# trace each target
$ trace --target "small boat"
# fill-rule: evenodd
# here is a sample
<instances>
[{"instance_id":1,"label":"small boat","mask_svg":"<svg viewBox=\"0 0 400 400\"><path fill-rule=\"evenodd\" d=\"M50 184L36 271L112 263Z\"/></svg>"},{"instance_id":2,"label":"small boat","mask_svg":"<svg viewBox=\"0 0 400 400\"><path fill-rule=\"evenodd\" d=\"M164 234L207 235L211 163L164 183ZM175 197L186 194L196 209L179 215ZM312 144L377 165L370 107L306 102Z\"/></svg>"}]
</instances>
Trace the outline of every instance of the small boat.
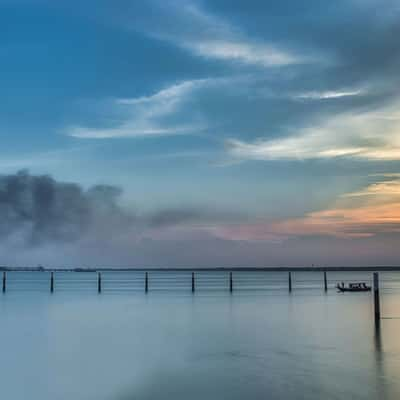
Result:
<instances>
[{"instance_id":1,"label":"small boat","mask_svg":"<svg viewBox=\"0 0 400 400\"><path fill-rule=\"evenodd\" d=\"M336 287L340 292L366 292L371 291L371 287L366 285L367 284L363 282L355 283L349 283L347 287L345 286L343 282L340 284L338 283Z\"/></svg>"}]
</instances>

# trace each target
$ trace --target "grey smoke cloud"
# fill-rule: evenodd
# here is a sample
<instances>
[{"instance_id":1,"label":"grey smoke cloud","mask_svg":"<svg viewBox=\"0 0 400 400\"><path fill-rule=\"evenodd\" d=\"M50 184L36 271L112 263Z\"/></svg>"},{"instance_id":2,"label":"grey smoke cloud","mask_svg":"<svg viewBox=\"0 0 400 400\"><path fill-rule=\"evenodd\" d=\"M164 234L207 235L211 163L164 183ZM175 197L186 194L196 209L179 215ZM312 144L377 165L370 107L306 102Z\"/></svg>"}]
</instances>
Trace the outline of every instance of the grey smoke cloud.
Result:
<instances>
[{"instance_id":1,"label":"grey smoke cloud","mask_svg":"<svg viewBox=\"0 0 400 400\"><path fill-rule=\"evenodd\" d=\"M183 207L168 209L161 209L147 215L139 215L122 207L119 201L123 190L113 185L96 185L86 189L75 183L60 182L48 175L35 176L24 170L14 174L0 176L0 238L6 239L17 235L19 243L35 247L50 243L68 244L81 240L112 242L131 240L137 239L147 229L161 229L179 225L235 218L233 214L219 212L199 207Z\"/></svg>"},{"instance_id":2,"label":"grey smoke cloud","mask_svg":"<svg viewBox=\"0 0 400 400\"><path fill-rule=\"evenodd\" d=\"M34 176L25 170L16 174L0 176L0 264L11 266L34 266L40 264L53 267L69 266L116 267L185 267L192 266L203 267L222 266L311 265L311 263L323 265L395 265L399 256L397 249L398 235L381 238L367 238L354 241L319 237L299 238L277 243L231 241L217 238L203 230L192 236L189 231L184 230L184 237L168 233L168 227L185 226L206 222L237 219L243 216L199 208L160 209L156 212L142 216L122 207L119 202L122 190L112 185L98 185L86 189L75 183L60 182L48 175ZM166 229L168 241L145 233Z\"/></svg>"},{"instance_id":3,"label":"grey smoke cloud","mask_svg":"<svg viewBox=\"0 0 400 400\"><path fill-rule=\"evenodd\" d=\"M85 190L77 184L60 182L48 175L34 176L27 171L21 171L15 174L0 176L0 237L4 238L19 232L28 245L38 245L47 241L64 242L71 242L79 239L89 231L101 225L111 227L119 226L124 227L132 224L135 219L134 215L123 210L118 204L118 199L122 191L117 187L105 185L98 185Z\"/></svg>"}]
</instances>

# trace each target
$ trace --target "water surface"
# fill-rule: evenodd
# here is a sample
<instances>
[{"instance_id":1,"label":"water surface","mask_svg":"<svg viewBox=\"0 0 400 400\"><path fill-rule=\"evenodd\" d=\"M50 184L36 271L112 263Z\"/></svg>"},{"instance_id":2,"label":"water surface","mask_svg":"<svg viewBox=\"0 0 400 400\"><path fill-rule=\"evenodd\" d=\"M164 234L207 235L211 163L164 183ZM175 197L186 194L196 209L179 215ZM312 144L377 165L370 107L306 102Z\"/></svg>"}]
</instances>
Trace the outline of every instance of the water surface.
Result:
<instances>
[{"instance_id":1,"label":"water surface","mask_svg":"<svg viewBox=\"0 0 400 400\"><path fill-rule=\"evenodd\" d=\"M370 280L371 274L334 273L329 275L329 292L323 292L321 273L293 273L293 292L288 294L287 273L235 273L234 293L230 294L226 272L196 274L196 293L191 294L191 277L189 273L154 273L150 273L150 292L144 294L142 273L103 273L103 293L97 294L96 274L56 274L54 294L49 294L49 277L47 273L15 273L8 276L7 293L0 297L0 386L3 398L10 400L57 400L205 399L399 399L400 393L400 292L399 274L381 274L383 320L378 331L374 326L371 294L338 294L333 288L335 281Z\"/></svg>"}]
</instances>

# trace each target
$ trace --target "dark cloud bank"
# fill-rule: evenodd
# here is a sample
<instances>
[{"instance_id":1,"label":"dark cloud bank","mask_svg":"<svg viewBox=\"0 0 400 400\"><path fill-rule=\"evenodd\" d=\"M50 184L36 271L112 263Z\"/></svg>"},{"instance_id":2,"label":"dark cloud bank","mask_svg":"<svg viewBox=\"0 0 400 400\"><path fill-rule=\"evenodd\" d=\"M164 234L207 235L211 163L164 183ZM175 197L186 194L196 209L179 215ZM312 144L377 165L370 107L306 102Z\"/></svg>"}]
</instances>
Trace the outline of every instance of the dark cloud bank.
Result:
<instances>
[{"instance_id":1,"label":"dark cloud bank","mask_svg":"<svg viewBox=\"0 0 400 400\"><path fill-rule=\"evenodd\" d=\"M186 207L174 209L162 209L150 214L140 215L130 210L125 209L120 205L121 189L112 185L97 185L86 189L75 183L60 182L48 175L35 176L24 170L14 174L0 176L0 265L33 265L47 263L59 266L74 266L84 264L107 266L175 265L175 260L171 261L171 255L176 254L180 258L189 261L187 250L176 249L168 256L164 251L169 249L159 244L165 241L165 236L162 241L151 239L151 233L178 226L216 218L220 220L229 217L229 213L216 213L206 209ZM192 249L195 257L197 252Z\"/></svg>"},{"instance_id":2,"label":"dark cloud bank","mask_svg":"<svg viewBox=\"0 0 400 400\"><path fill-rule=\"evenodd\" d=\"M49 176L34 176L24 170L16 174L0 176L0 264L12 266L35 266L39 264L55 267L95 266L100 267L181 267L299 265L323 264L328 265L369 265L396 264L399 254L395 250L398 237L380 238L370 238L357 241L327 238L294 239L279 244L262 242L243 242L218 239L205 232L201 233L176 236L168 234L168 229L178 226L184 227L200 222L229 220L233 215L189 208L160 210L150 215L143 216L124 209L118 202L122 192L119 188L109 185L99 185L86 189L77 184L60 182ZM166 229L167 233L160 241L157 236L143 234L147 232L157 232Z\"/></svg>"},{"instance_id":3,"label":"dark cloud bank","mask_svg":"<svg viewBox=\"0 0 400 400\"><path fill-rule=\"evenodd\" d=\"M98 185L85 190L77 184L58 182L50 176L32 176L26 170L13 175L0 176L0 238L4 239L17 234L29 246L37 246L46 242L68 242L75 241L81 238L91 230L99 225L111 228L116 226L123 227L133 224L134 216L121 209L117 202L121 190L117 187L105 185Z\"/></svg>"},{"instance_id":4,"label":"dark cloud bank","mask_svg":"<svg viewBox=\"0 0 400 400\"><path fill-rule=\"evenodd\" d=\"M37 246L49 242L58 242L65 243L77 241L89 235L106 238L132 231L133 228L140 229L148 228L153 229L162 228L214 218L222 219L230 216L229 213L214 213L209 210L192 208L164 209L145 216L140 216L131 211L126 210L118 203L123 191L118 187L111 185L96 185L86 189L75 183L60 182L48 175L35 176L24 170L12 175L6 175L0 176L0 238L6 238L18 234L27 246Z\"/></svg>"}]
</instances>

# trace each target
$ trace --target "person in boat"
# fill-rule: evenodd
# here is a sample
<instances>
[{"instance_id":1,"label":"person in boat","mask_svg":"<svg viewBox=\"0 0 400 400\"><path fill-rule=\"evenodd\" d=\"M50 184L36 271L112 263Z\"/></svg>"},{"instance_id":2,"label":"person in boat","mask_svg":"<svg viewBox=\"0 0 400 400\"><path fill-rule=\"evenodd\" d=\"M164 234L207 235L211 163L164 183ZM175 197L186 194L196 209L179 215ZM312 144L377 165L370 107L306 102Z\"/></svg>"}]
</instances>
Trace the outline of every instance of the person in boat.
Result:
<instances>
[{"instance_id":1,"label":"person in boat","mask_svg":"<svg viewBox=\"0 0 400 400\"><path fill-rule=\"evenodd\" d=\"M342 283L337 283L336 288L337 286L337 289L341 290L345 288L344 283L345 282L340 282Z\"/></svg>"},{"instance_id":2,"label":"person in boat","mask_svg":"<svg viewBox=\"0 0 400 400\"><path fill-rule=\"evenodd\" d=\"M341 284L337 283L337 288L341 291L369 291L372 289L368 286L367 286L365 282L355 283L349 283L348 287L347 288L345 287L343 282L341 282Z\"/></svg>"}]
</instances>

